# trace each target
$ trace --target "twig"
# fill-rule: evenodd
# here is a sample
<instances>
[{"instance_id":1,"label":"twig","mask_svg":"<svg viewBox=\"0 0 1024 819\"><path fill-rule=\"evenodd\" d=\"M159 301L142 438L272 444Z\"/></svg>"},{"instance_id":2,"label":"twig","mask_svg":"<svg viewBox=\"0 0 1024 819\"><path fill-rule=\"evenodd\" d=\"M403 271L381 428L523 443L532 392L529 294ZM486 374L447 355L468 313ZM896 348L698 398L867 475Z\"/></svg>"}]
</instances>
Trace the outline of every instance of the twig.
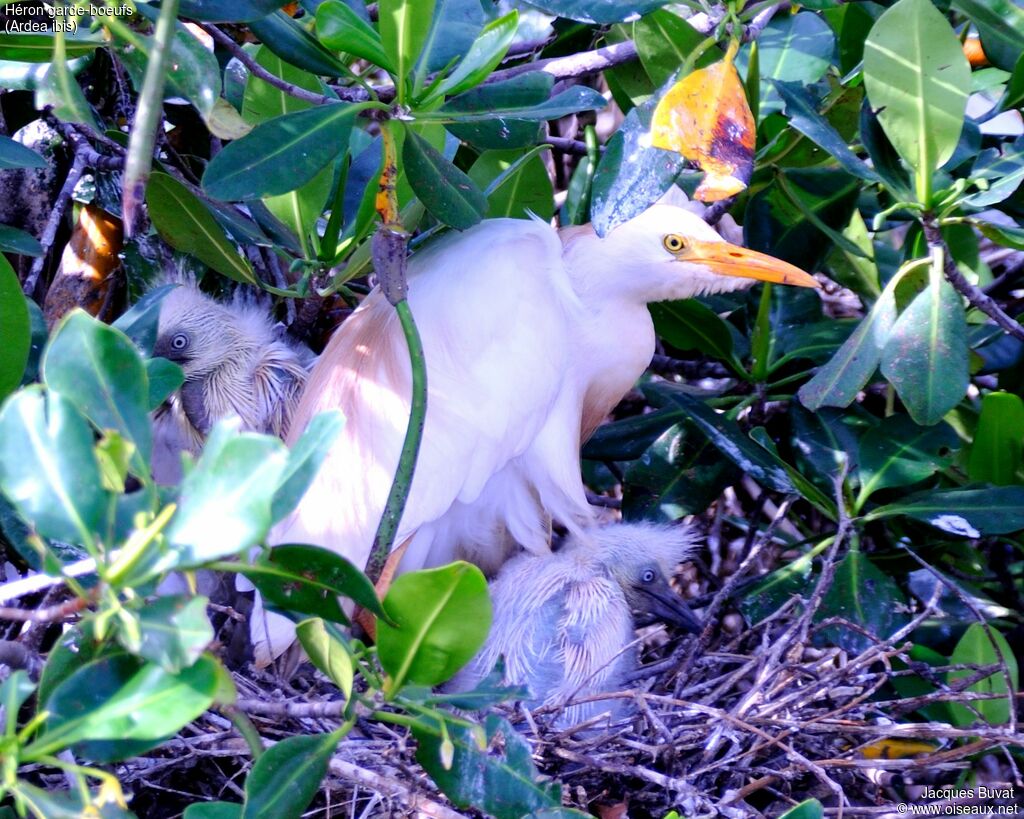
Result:
<instances>
[{"instance_id":1,"label":"twig","mask_svg":"<svg viewBox=\"0 0 1024 819\"><path fill-rule=\"evenodd\" d=\"M75 153L73 163L63 185L58 194L52 211L45 225L40 241L43 251L38 257L33 260L30 271L23 284L23 292L31 298L36 288L38 280L72 195L88 164L85 154Z\"/></svg>"},{"instance_id":2,"label":"twig","mask_svg":"<svg viewBox=\"0 0 1024 819\"><path fill-rule=\"evenodd\" d=\"M335 757L329 762L329 772L339 777L365 786L376 792L385 794L402 802L422 816L430 817L434 819L466 819L463 815L417 792L407 784Z\"/></svg>"},{"instance_id":3,"label":"twig","mask_svg":"<svg viewBox=\"0 0 1024 819\"><path fill-rule=\"evenodd\" d=\"M589 51L563 57L548 58L493 72L487 80L487 84L498 82L532 71L541 70L558 79L577 78L594 74L637 58L638 54L636 46L632 41L625 41Z\"/></svg>"},{"instance_id":4,"label":"twig","mask_svg":"<svg viewBox=\"0 0 1024 819\"><path fill-rule=\"evenodd\" d=\"M298 719L313 718L340 718L347 706L347 701L303 702L267 702L256 699L237 700L236 706L238 710L248 713L279 718L289 717Z\"/></svg>"},{"instance_id":5,"label":"twig","mask_svg":"<svg viewBox=\"0 0 1024 819\"><path fill-rule=\"evenodd\" d=\"M991 298L978 287L970 283L959 271L934 217L926 215L921 222L923 230L929 248L933 253L941 253L943 261L943 272L950 284L974 307L988 315L999 326L1009 334L1019 340L1024 341L1024 327L1010 316Z\"/></svg>"},{"instance_id":6,"label":"twig","mask_svg":"<svg viewBox=\"0 0 1024 819\"><path fill-rule=\"evenodd\" d=\"M0 603L11 601L26 595L59 585L65 582L65 578L75 578L95 573L97 564L93 558L86 558L64 566L62 576L53 576L45 574L37 574L0 586ZM116 556L118 552L112 552L110 556L112 561Z\"/></svg>"},{"instance_id":7,"label":"twig","mask_svg":"<svg viewBox=\"0 0 1024 819\"><path fill-rule=\"evenodd\" d=\"M79 612L88 606L89 601L85 599L76 597L63 603L47 608L31 610L7 607L0 607L0 620L23 622L44 623L59 621Z\"/></svg>"}]
</instances>

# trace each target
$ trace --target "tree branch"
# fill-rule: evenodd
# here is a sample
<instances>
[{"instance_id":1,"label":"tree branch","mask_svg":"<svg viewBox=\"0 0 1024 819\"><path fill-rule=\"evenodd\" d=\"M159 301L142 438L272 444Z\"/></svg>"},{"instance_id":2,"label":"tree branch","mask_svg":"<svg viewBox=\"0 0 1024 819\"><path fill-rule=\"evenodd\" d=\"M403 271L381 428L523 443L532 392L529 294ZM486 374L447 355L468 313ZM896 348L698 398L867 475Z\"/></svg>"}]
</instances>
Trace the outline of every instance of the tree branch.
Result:
<instances>
[{"instance_id":1,"label":"tree branch","mask_svg":"<svg viewBox=\"0 0 1024 819\"><path fill-rule=\"evenodd\" d=\"M924 216L922 220L922 227L929 249L933 251L941 251L943 260L943 272L950 284L974 307L988 315L995 323L1009 334L1019 340L1024 341L1024 327L1010 316L991 298L978 287L970 283L960 272L942 235L940 227L933 216Z\"/></svg>"}]
</instances>

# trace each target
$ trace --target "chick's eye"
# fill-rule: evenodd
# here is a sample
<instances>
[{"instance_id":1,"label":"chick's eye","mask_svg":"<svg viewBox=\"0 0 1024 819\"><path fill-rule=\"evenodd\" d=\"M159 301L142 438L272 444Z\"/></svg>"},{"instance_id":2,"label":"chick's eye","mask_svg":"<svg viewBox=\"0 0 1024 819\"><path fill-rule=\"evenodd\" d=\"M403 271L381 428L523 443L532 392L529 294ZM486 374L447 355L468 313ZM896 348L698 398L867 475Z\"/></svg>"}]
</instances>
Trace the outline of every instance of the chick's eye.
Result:
<instances>
[{"instance_id":1,"label":"chick's eye","mask_svg":"<svg viewBox=\"0 0 1024 819\"><path fill-rule=\"evenodd\" d=\"M654 582L656 576L654 570L648 569L643 571L641 575L641 582L645 584L649 584Z\"/></svg>"},{"instance_id":2,"label":"chick's eye","mask_svg":"<svg viewBox=\"0 0 1024 819\"><path fill-rule=\"evenodd\" d=\"M187 348L189 344L189 339L187 335L182 333L180 333L173 336L171 340L171 348L177 351L181 351Z\"/></svg>"},{"instance_id":3,"label":"chick's eye","mask_svg":"<svg viewBox=\"0 0 1024 819\"><path fill-rule=\"evenodd\" d=\"M665 249L672 253L678 253L682 251L686 248L686 242L684 238L677 234L669 234L664 237L663 242Z\"/></svg>"}]
</instances>

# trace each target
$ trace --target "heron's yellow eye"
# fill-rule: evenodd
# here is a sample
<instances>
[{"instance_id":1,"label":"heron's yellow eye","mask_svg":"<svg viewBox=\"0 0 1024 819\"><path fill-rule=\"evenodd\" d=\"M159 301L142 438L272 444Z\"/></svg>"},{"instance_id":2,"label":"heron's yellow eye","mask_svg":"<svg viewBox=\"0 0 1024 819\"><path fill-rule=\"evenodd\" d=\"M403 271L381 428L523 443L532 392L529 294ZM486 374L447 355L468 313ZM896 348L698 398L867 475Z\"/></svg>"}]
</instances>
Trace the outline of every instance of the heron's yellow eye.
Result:
<instances>
[{"instance_id":1,"label":"heron's yellow eye","mask_svg":"<svg viewBox=\"0 0 1024 819\"><path fill-rule=\"evenodd\" d=\"M670 252L676 254L682 252L686 247L686 240L681 236L677 234L667 234L663 240L663 246Z\"/></svg>"}]
</instances>

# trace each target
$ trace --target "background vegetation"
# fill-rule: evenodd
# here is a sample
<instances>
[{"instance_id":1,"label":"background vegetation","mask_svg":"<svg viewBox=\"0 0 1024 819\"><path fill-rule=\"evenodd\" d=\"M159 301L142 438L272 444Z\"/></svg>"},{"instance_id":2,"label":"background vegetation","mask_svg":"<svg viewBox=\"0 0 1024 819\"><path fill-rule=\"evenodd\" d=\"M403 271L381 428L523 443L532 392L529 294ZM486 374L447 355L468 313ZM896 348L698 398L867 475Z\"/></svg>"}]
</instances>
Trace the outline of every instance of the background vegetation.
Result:
<instances>
[{"instance_id":1,"label":"background vegetation","mask_svg":"<svg viewBox=\"0 0 1024 819\"><path fill-rule=\"evenodd\" d=\"M0 398L0 524L5 557L3 661L15 670L0 685L3 814L132 816L117 778L211 708L230 719L249 745L232 752L245 783L186 809L186 817L300 816L326 774L359 778L335 756L339 741L366 719L412 733L417 761L454 805L504 817L565 815L588 805L539 774L527 743L501 716L465 715L516 695L489 682L464 699L430 694L476 651L489 610L483 576L464 563L402 578L381 605L359 569L311 545L277 550L248 567L234 562L294 506L343 419L322 415L290 453L280 441L219 425L180 487L160 488L151 480L149 412L182 383L177 366L151 356L164 267L190 268L213 293L237 283L267 291L290 332L316 349L366 291L379 219L412 245L491 216L538 216L609 231L678 185L692 194L704 174L682 154L650 145L657 104L678 79L733 55L757 128L744 191L709 207L708 220L735 216L749 246L821 274L825 292L773 287L652 307L661 344L650 373L585 447L583 467L596 501L631 519L700 516L709 524L708 573L689 576L715 619L736 611L770 645L773 624L786 623L785 646L841 652L815 696L842 698L841 683L870 672L878 682L849 695L864 731L828 750L888 770L945 771L943 782L1020 781L1017 711L1024 591L1024 440L1022 290L1024 10L1009 0L683 4L633 0L480 3L475 0L280 3L273 0L169 0L115 16L85 5L62 7L75 32L0 33L0 188ZM207 567L245 573L273 603L298 613L305 650L343 695L317 714L241 696L213 638L225 612L199 594L151 595L167 574ZM777 813L806 796L861 804L871 798L868 780L808 762L805 750L773 787L741 804ZM268 747L246 714L330 717L332 729L288 737ZM372 649L344 635L338 594L392 620ZM640 780L689 775L669 746ZM725 779L707 785L694 805L726 806ZM649 804L687 811L675 783ZM452 602L425 616L421 601L442 586ZM395 200L377 202L381 173L394 175ZM764 676L812 655L766 658ZM151 794L132 803L137 815L162 816ZM443 669L427 661L424 645L451 658ZM701 636L700 650L722 645L718 630ZM875 719L901 720L899 742ZM763 723L779 743L795 730ZM616 773L590 749L591 768ZM65 572L59 585L29 574ZM30 18L5 4L6 20Z\"/></svg>"}]
</instances>

